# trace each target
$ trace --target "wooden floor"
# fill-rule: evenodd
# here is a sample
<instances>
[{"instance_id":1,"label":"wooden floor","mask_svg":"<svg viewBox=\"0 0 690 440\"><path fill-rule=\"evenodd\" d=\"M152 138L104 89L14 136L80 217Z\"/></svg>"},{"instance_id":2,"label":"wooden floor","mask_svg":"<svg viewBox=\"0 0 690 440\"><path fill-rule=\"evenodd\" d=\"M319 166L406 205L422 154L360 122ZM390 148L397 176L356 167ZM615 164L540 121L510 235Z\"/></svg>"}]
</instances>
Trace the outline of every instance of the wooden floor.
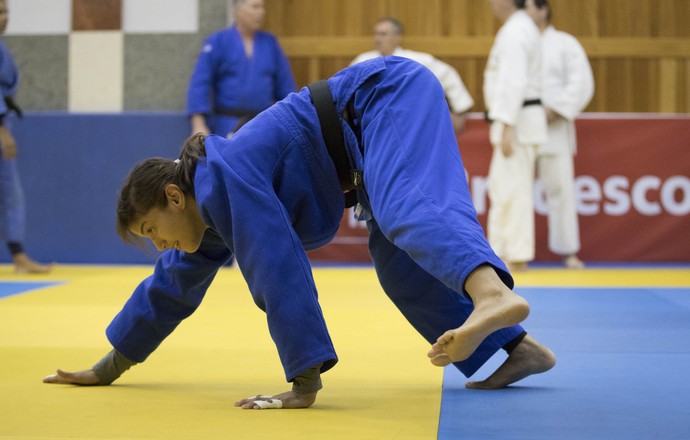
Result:
<instances>
[{"instance_id":1,"label":"wooden floor","mask_svg":"<svg viewBox=\"0 0 690 440\"><path fill-rule=\"evenodd\" d=\"M198 311L183 323L145 363L136 366L111 387L74 387L42 384L41 379L58 368L73 370L89 368L110 349L103 331L139 281L149 274L152 267L58 266L52 274L43 276L15 276L10 266L0 264L0 439L323 439L435 439L438 435L444 370L431 366L425 356L427 344L416 334L382 293L372 268L314 269L323 309L341 362L323 377L324 386L315 406L308 410L246 411L231 406L235 400L257 394L273 394L288 390L273 343L268 335L264 315L253 303L238 269L223 268ZM690 287L690 269L588 269L577 273L553 269L538 269L516 275L518 286L651 286Z\"/></svg>"}]
</instances>

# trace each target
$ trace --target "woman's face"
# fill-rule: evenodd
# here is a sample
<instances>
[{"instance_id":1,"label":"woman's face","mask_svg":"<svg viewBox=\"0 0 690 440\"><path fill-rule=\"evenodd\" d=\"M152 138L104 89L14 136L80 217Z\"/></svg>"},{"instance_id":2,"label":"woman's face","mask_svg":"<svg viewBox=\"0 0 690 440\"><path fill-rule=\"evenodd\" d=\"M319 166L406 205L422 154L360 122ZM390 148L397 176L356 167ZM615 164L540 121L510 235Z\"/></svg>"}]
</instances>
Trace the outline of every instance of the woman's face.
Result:
<instances>
[{"instance_id":1,"label":"woman's face","mask_svg":"<svg viewBox=\"0 0 690 440\"><path fill-rule=\"evenodd\" d=\"M207 227L203 222L193 199L185 196L176 185L169 185L166 189L166 194L168 201L166 208L154 208L133 222L129 229L132 234L139 237L150 239L158 250L177 249L189 253L194 253L199 249L203 236Z\"/></svg>"}]
</instances>

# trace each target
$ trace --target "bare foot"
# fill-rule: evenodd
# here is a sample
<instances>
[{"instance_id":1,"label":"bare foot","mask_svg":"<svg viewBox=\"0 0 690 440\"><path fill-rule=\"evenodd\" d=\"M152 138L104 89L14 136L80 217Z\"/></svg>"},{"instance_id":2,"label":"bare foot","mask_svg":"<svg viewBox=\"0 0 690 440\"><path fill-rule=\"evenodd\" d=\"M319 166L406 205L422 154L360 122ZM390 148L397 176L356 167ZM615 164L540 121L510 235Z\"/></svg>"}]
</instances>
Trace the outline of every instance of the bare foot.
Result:
<instances>
[{"instance_id":1,"label":"bare foot","mask_svg":"<svg viewBox=\"0 0 690 440\"><path fill-rule=\"evenodd\" d=\"M48 265L40 264L28 257L28 255L22 252L17 254L13 256L13 259L15 267L15 273L20 274L43 274L48 273L52 270L53 264Z\"/></svg>"},{"instance_id":2,"label":"bare foot","mask_svg":"<svg viewBox=\"0 0 690 440\"><path fill-rule=\"evenodd\" d=\"M549 370L555 365L556 361L555 355L547 348L538 343L531 335L526 335L519 345L512 351L504 363L491 375L486 379L482 381L470 381L466 383L466 387L472 389L490 390L501 389L530 375L542 373Z\"/></svg>"},{"instance_id":3,"label":"bare foot","mask_svg":"<svg viewBox=\"0 0 690 440\"><path fill-rule=\"evenodd\" d=\"M568 269L575 270L579 270L584 269L585 266L583 262L575 255L571 255L564 257L563 262L564 262L564 266Z\"/></svg>"},{"instance_id":4,"label":"bare foot","mask_svg":"<svg viewBox=\"0 0 690 440\"><path fill-rule=\"evenodd\" d=\"M464 324L457 328L448 331L441 335L428 353L433 365L444 366L451 362L457 362L467 359L490 334L500 329L515 325L526 319L529 313L529 306L526 300L506 287L490 297L483 297L480 303L475 302L475 308Z\"/></svg>"},{"instance_id":5,"label":"bare foot","mask_svg":"<svg viewBox=\"0 0 690 440\"><path fill-rule=\"evenodd\" d=\"M235 402L234 406L244 409L287 409L308 408L315 402L316 398L317 392L305 394L297 393L293 391L289 391L273 396L259 395L251 397Z\"/></svg>"},{"instance_id":6,"label":"bare foot","mask_svg":"<svg viewBox=\"0 0 690 440\"><path fill-rule=\"evenodd\" d=\"M506 265L510 273L511 272L523 272L527 270L528 268L528 263L526 262L508 262Z\"/></svg>"}]
</instances>

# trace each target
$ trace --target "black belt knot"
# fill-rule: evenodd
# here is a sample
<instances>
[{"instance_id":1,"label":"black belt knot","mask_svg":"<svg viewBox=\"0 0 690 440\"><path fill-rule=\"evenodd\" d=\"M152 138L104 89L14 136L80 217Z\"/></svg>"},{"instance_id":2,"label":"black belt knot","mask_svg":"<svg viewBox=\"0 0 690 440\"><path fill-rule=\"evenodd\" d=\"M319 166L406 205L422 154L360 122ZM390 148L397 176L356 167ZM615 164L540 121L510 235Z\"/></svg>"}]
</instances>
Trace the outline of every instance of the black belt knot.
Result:
<instances>
[{"instance_id":1,"label":"black belt knot","mask_svg":"<svg viewBox=\"0 0 690 440\"><path fill-rule=\"evenodd\" d=\"M538 98L534 98L536 99L531 99L523 101L522 107L525 107L537 105L541 105L542 103L540 99ZM494 121L489 117L489 113L487 110L484 114L484 118L486 122L491 123Z\"/></svg>"}]
</instances>

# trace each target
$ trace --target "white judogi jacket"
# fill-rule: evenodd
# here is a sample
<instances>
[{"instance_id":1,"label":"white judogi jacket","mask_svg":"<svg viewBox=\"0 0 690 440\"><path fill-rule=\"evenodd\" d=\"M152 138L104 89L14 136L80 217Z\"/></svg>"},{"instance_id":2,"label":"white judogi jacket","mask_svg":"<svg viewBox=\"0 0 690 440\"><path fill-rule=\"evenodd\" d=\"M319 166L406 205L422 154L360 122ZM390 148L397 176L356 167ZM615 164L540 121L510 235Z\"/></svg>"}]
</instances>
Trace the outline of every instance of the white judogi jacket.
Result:
<instances>
[{"instance_id":1,"label":"white judogi jacket","mask_svg":"<svg viewBox=\"0 0 690 440\"><path fill-rule=\"evenodd\" d=\"M546 141L547 134L546 119L543 107L538 105L523 106L524 101L541 98L541 68L540 31L529 15L523 10L518 10L509 17L497 33L488 60L484 75L484 97L489 113L489 118L499 123L492 124L491 141L495 146L500 143L504 124L513 126L517 141L522 144L540 144Z\"/></svg>"},{"instance_id":2,"label":"white judogi jacket","mask_svg":"<svg viewBox=\"0 0 690 440\"><path fill-rule=\"evenodd\" d=\"M540 145L539 153L554 153L568 151L574 155L576 151L576 137L574 119L591 101L594 91L594 81L591 67L584 49L574 37L564 32L556 30L553 26L549 26L542 34L542 60L543 68L542 101L544 106L553 110L564 118L549 124L548 139L546 143Z\"/></svg>"},{"instance_id":3,"label":"white judogi jacket","mask_svg":"<svg viewBox=\"0 0 690 440\"><path fill-rule=\"evenodd\" d=\"M457 71L453 67L434 57L430 54L426 53L403 49L399 47L395 49L392 55L413 60L427 67L437 78L441 84L451 109L453 113L463 113L468 111L475 104ZM351 65L382 56L381 52L375 51L369 51L359 55L349 64Z\"/></svg>"}]
</instances>

